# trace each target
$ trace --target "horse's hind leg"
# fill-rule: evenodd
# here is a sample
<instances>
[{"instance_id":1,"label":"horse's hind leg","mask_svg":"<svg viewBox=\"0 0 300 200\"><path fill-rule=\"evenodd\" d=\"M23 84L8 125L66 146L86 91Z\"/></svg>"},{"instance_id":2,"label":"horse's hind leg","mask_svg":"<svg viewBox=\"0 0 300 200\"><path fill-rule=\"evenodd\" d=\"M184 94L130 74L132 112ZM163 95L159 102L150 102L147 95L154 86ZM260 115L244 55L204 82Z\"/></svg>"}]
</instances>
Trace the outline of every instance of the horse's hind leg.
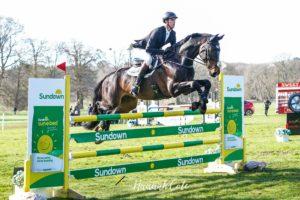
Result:
<instances>
[{"instance_id":1,"label":"horse's hind leg","mask_svg":"<svg viewBox=\"0 0 300 200\"><path fill-rule=\"evenodd\" d=\"M123 113L127 113L133 109L136 108L137 104L137 98L130 96L126 95L121 98L121 101L119 105L113 109L109 109L109 106L103 104L100 106L101 114L112 114ZM99 125L102 131L108 131L110 127L111 121L112 120L104 120L106 121L101 121ZM97 132L99 129L100 128L97 128Z\"/></svg>"},{"instance_id":2,"label":"horse's hind leg","mask_svg":"<svg viewBox=\"0 0 300 200\"><path fill-rule=\"evenodd\" d=\"M126 95L122 97L120 105L116 108L114 109L112 113L127 113L134 109L135 108L136 108L138 100L137 98L127 95Z\"/></svg>"},{"instance_id":3,"label":"horse's hind leg","mask_svg":"<svg viewBox=\"0 0 300 200\"><path fill-rule=\"evenodd\" d=\"M104 131L108 131L110 127L111 121L112 120L104 120L103 122L102 120L101 129ZM107 111L102 114L109 114L112 112Z\"/></svg>"},{"instance_id":4,"label":"horse's hind leg","mask_svg":"<svg viewBox=\"0 0 300 200\"><path fill-rule=\"evenodd\" d=\"M93 105L92 113L93 115L97 115L102 114L103 111L102 110L100 107L101 107L101 103L102 102L98 101ZM94 121L90 122L84 123L84 128L91 130L93 130L96 126L96 130L98 128L98 124L101 122L98 121Z\"/></svg>"},{"instance_id":5,"label":"horse's hind leg","mask_svg":"<svg viewBox=\"0 0 300 200\"><path fill-rule=\"evenodd\" d=\"M111 121L109 120L104 120L102 121L98 121L99 125L95 128L95 131L99 132L100 131L108 131L110 127ZM100 111L101 116L103 114L110 114L111 112L111 110L101 107L103 108L99 109Z\"/></svg>"}]
</instances>

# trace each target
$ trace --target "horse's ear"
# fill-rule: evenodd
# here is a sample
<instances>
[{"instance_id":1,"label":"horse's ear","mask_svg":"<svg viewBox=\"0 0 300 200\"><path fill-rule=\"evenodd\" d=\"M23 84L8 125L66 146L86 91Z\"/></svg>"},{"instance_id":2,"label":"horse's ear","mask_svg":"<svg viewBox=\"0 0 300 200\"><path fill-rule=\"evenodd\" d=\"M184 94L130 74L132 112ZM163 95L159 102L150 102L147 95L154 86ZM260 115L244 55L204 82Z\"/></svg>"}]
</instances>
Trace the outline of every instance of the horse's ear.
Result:
<instances>
[{"instance_id":1,"label":"horse's ear","mask_svg":"<svg viewBox=\"0 0 300 200\"><path fill-rule=\"evenodd\" d=\"M218 40L221 40L224 36L224 34L220 36L218 36ZM218 34L217 33L217 35L218 35Z\"/></svg>"},{"instance_id":2,"label":"horse's ear","mask_svg":"<svg viewBox=\"0 0 300 200\"><path fill-rule=\"evenodd\" d=\"M210 43L211 42L215 41L216 42L220 40L225 36L223 35L219 36L219 34L218 34L211 36L209 39Z\"/></svg>"},{"instance_id":3,"label":"horse's ear","mask_svg":"<svg viewBox=\"0 0 300 200\"><path fill-rule=\"evenodd\" d=\"M215 40L218 36L218 34L216 35L214 35L209 38L209 42L211 42Z\"/></svg>"}]
</instances>

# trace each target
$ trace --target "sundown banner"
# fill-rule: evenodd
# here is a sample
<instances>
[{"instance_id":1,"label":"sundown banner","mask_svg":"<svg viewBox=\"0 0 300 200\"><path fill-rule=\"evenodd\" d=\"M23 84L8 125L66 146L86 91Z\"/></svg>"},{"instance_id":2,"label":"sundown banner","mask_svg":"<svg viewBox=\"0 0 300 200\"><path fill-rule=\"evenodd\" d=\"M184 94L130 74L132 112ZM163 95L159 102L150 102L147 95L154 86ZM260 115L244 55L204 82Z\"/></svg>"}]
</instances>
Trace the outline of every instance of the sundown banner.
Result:
<instances>
[{"instance_id":1,"label":"sundown banner","mask_svg":"<svg viewBox=\"0 0 300 200\"><path fill-rule=\"evenodd\" d=\"M28 159L32 159L32 164L31 168L32 172L63 172L63 149L64 123L65 85L64 79L29 79L29 83L28 110L29 114L28 125Z\"/></svg>"},{"instance_id":2,"label":"sundown banner","mask_svg":"<svg viewBox=\"0 0 300 200\"><path fill-rule=\"evenodd\" d=\"M225 150L237 149L238 148L243 149L243 136L244 132L243 121L244 111L243 107L244 103L244 80L242 76L224 76L224 114L223 118L224 122L224 142Z\"/></svg>"}]
</instances>

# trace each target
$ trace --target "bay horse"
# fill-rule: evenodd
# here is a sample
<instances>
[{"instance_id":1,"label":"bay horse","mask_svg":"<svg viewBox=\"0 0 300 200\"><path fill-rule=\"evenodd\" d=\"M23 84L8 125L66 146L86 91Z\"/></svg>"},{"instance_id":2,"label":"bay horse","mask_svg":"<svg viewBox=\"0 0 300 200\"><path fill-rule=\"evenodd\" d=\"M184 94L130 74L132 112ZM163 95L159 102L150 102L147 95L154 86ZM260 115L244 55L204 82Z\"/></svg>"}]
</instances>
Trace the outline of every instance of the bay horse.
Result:
<instances>
[{"instance_id":1,"label":"bay horse","mask_svg":"<svg viewBox=\"0 0 300 200\"><path fill-rule=\"evenodd\" d=\"M206 110L207 96L209 92L211 85L209 80L194 80L195 71L193 65L193 63L196 58L206 65L210 76L215 77L219 75L220 69L218 65L220 49L219 42L224 36L194 33L186 37L170 47L171 51L166 55L160 58L161 64L153 73L150 77L145 78L142 83L140 89L139 96L135 97L129 93L135 81L136 77L126 74L130 67L125 68L121 68L107 75L99 82L94 91L93 106L92 115L104 114L127 113L137 107L138 99L147 100L157 100L167 98L176 97L182 94L186 95L191 93L197 91L199 95L199 101L192 103L192 110L199 108L200 112L204 114ZM102 121L100 128L104 131L108 131L110 126L111 121ZM94 129L100 122L88 122L83 126L88 129Z\"/></svg>"}]
</instances>

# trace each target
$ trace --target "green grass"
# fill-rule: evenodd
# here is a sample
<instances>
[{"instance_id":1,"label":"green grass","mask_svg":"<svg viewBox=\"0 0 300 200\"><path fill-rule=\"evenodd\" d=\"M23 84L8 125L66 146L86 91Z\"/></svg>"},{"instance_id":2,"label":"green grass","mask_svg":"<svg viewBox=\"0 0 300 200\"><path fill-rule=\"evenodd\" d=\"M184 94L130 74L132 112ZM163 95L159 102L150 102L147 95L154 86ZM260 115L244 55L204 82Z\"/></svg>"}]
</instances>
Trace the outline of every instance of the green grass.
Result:
<instances>
[{"instance_id":1,"label":"green grass","mask_svg":"<svg viewBox=\"0 0 300 200\"><path fill-rule=\"evenodd\" d=\"M274 134L276 128L285 126L286 115L279 115L274 112L274 105L270 108L268 117L264 116L263 104L255 104L256 109L254 115L249 117L245 117L245 132L247 140L247 160L255 160L267 162L267 170L264 172L242 172L236 175L218 174L208 174L202 173L207 164L145 172L124 175L126 176L118 185L114 185L124 176L122 175L101 178L97 178L81 180L70 179L70 187L92 199L187 199L226 199L230 200L243 199L261 199L265 200L274 199L300 199L300 136L291 136L289 142L283 143L277 143ZM1 174L0 189L1 197L7 198L12 192L12 187L11 180L13 167L18 160L24 160L27 147L27 126L26 122L11 123L6 124L4 132L0 132L1 136L0 143L1 149L0 158ZM131 153L129 157L118 155L84 159L79 159L71 162L71 169L85 168L125 163L137 162L201 154L205 153L205 149L217 147L214 145L202 146L149 152L137 153ZM218 132L182 136L164 137L105 142L99 146L92 143L84 144L77 144L72 141L70 147L72 152L101 149L164 143L168 143L189 140L218 138ZM150 187L159 186L164 186L163 190L148 189L144 190L138 187L139 184ZM70 132L78 132L83 131L82 127L72 127ZM125 128L125 125L114 125L113 129ZM195 121L202 121L197 117ZM16 164L20 166L21 162ZM181 188L183 183L185 187Z\"/></svg>"}]
</instances>

